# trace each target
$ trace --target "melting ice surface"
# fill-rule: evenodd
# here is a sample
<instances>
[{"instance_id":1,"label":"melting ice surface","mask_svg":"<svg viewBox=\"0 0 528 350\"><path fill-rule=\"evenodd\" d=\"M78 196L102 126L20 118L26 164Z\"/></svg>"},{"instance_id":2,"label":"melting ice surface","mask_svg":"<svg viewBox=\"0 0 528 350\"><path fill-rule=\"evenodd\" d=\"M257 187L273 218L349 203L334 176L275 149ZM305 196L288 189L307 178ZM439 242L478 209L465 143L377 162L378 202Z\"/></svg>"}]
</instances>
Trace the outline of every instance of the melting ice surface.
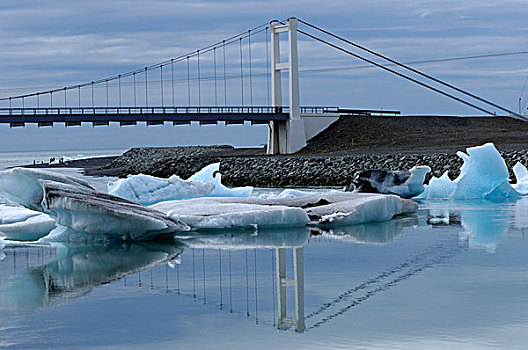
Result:
<instances>
[{"instance_id":1,"label":"melting ice surface","mask_svg":"<svg viewBox=\"0 0 528 350\"><path fill-rule=\"evenodd\" d=\"M522 184L515 186L510 185L508 170L504 160L500 154L492 143L488 143L482 146L467 148L467 154L459 151L457 154L464 162L460 170L460 175L454 180L450 180L447 172L439 178L433 177L425 188L424 192L416 198L433 199L485 199L497 201L519 198L520 194L515 187L521 188ZM526 174L518 167L517 175ZM528 178L524 178L525 183Z\"/></svg>"}]
</instances>

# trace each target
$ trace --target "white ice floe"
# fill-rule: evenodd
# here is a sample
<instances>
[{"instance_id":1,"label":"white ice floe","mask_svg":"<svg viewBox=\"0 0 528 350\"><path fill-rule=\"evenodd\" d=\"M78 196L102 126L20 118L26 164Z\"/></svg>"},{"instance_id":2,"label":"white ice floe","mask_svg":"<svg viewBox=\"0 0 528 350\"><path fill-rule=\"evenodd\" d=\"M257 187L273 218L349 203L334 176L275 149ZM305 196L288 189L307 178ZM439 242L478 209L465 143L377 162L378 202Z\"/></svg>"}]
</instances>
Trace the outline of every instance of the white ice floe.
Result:
<instances>
[{"instance_id":1,"label":"white ice floe","mask_svg":"<svg viewBox=\"0 0 528 350\"><path fill-rule=\"evenodd\" d=\"M138 175L129 175L127 178L108 183L108 193L131 201L145 205L149 205L163 201L196 198L205 196L211 193L215 189L215 184L211 182L195 181L183 180L175 175L165 179L147 175L140 174Z\"/></svg>"},{"instance_id":2,"label":"white ice floe","mask_svg":"<svg viewBox=\"0 0 528 350\"><path fill-rule=\"evenodd\" d=\"M510 185L508 170L504 161L500 154L491 142L481 146L467 148L467 154L462 152L457 152L457 154L464 162L462 166L460 175L452 182L445 173L441 178L432 178L430 186L426 186L425 190L418 198L423 198L427 199L434 198L475 199L503 200L508 199L516 199L520 194Z\"/></svg>"},{"instance_id":3,"label":"white ice floe","mask_svg":"<svg viewBox=\"0 0 528 350\"><path fill-rule=\"evenodd\" d=\"M33 210L42 211L41 203L43 196L43 191L38 180L47 180L72 185L89 189L94 189L86 182L76 178L38 169L17 168L13 168L8 170L0 171L0 196L25 207Z\"/></svg>"},{"instance_id":4,"label":"white ice floe","mask_svg":"<svg viewBox=\"0 0 528 350\"><path fill-rule=\"evenodd\" d=\"M55 228L55 220L45 214L25 208L0 205L0 233L3 233L7 239L22 241L35 241L42 237L46 236L51 230Z\"/></svg>"},{"instance_id":5,"label":"white ice floe","mask_svg":"<svg viewBox=\"0 0 528 350\"><path fill-rule=\"evenodd\" d=\"M317 217L315 223L325 225L350 225L374 222L379 222L391 220L394 216L407 213L412 213L417 211L417 203L413 201L401 198L395 195L369 195L365 194L348 200L321 206L314 207L307 210L310 217Z\"/></svg>"},{"instance_id":6,"label":"white ice floe","mask_svg":"<svg viewBox=\"0 0 528 350\"><path fill-rule=\"evenodd\" d=\"M202 198L179 201L161 202L150 207L161 211L197 229L214 229L257 226L261 227L287 227L304 226L310 219L312 224L322 224L345 225L389 220L396 215L416 212L417 204L410 200L406 200L394 195L389 195L343 192L300 197L268 199L256 198Z\"/></svg>"},{"instance_id":7,"label":"white ice floe","mask_svg":"<svg viewBox=\"0 0 528 350\"><path fill-rule=\"evenodd\" d=\"M310 221L303 209L283 206L271 206L255 204L241 203L223 203L214 198L200 198L190 200L163 202L151 206L151 208L167 213L168 216L180 221L184 222L194 229L222 229L248 227L301 227L306 225Z\"/></svg>"},{"instance_id":8,"label":"white ice floe","mask_svg":"<svg viewBox=\"0 0 528 350\"><path fill-rule=\"evenodd\" d=\"M220 163L214 163L205 167L190 177L187 181L192 181L213 182L215 186L212 192L207 195L207 197L250 197L254 188L250 186L233 188L228 188L221 183L221 174L219 171Z\"/></svg>"}]
</instances>

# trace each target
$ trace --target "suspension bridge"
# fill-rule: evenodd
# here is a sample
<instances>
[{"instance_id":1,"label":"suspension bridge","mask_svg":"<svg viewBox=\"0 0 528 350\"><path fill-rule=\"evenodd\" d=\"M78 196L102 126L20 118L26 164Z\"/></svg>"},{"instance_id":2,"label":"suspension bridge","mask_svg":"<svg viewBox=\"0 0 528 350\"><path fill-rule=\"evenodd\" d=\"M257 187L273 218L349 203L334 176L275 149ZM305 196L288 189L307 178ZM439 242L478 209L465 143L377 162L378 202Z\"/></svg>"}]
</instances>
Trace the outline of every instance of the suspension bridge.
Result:
<instances>
[{"instance_id":1,"label":"suspension bridge","mask_svg":"<svg viewBox=\"0 0 528 350\"><path fill-rule=\"evenodd\" d=\"M123 126L144 122L148 125L172 124L183 125L195 122L202 124L215 124L222 122L227 125L249 123L269 125L267 152L271 154L293 153L305 146L307 141L343 115L398 115L398 111L365 110L324 106L301 106L299 79L298 34L306 38L404 79L416 85L489 115L496 115L497 110L508 113L512 117L527 120L523 115L367 48L301 19L291 18L284 21L272 21L195 51L139 69L83 83L42 91L0 98L0 123L7 123L12 127L19 127L32 122L41 127L52 126L56 123L63 123L67 126L78 126L85 122L97 126L116 122ZM288 38L281 41L281 33ZM361 51L362 55L351 50Z\"/></svg>"}]
</instances>

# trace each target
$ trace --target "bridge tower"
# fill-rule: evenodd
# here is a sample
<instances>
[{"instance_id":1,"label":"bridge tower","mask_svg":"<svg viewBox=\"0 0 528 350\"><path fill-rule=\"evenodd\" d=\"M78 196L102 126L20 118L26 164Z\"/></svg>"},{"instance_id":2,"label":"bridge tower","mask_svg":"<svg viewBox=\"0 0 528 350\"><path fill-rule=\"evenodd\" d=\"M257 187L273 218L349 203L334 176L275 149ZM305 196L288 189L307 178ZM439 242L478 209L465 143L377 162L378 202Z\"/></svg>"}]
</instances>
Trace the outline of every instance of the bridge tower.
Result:
<instances>
[{"instance_id":1,"label":"bridge tower","mask_svg":"<svg viewBox=\"0 0 528 350\"><path fill-rule=\"evenodd\" d=\"M282 101L282 88L281 73L284 69L288 71L289 113L289 121L271 121L269 125L268 142L267 154L285 154L295 152L305 146L307 141L304 123L301 117L299 85L297 40L297 18L290 18L285 25L277 21L270 22L271 44L271 86L272 106L277 107L283 106ZM280 33L288 33L288 43L287 48L288 62L281 62L280 47Z\"/></svg>"}]
</instances>

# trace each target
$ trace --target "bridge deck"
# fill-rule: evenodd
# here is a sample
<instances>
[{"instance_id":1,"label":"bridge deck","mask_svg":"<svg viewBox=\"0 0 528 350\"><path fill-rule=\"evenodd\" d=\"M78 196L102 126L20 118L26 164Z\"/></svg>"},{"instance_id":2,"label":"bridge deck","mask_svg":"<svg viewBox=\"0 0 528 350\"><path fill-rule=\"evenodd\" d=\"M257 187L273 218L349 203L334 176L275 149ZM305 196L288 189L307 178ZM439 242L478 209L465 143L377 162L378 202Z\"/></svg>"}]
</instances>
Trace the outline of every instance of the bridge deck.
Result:
<instances>
[{"instance_id":1,"label":"bridge deck","mask_svg":"<svg viewBox=\"0 0 528 350\"><path fill-rule=\"evenodd\" d=\"M22 126L26 123L37 123L41 126L48 126L54 123L66 123L66 125L78 125L83 122L88 122L101 125L105 125L111 122L119 122L123 125L132 125L138 122L147 122L147 124L160 124L164 122L172 122L176 124L186 124L195 121L205 124L221 121L234 124L249 121L253 123L266 123L270 121L278 121L287 120L289 111L288 107L269 107L255 106L251 107L229 106L219 107L213 107L84 107L30 108L0 108L0 123L8 123L12 126ZM301 107L301 113L334 113L339 109L332 107Z\"/></svg>"}]
</instances>

